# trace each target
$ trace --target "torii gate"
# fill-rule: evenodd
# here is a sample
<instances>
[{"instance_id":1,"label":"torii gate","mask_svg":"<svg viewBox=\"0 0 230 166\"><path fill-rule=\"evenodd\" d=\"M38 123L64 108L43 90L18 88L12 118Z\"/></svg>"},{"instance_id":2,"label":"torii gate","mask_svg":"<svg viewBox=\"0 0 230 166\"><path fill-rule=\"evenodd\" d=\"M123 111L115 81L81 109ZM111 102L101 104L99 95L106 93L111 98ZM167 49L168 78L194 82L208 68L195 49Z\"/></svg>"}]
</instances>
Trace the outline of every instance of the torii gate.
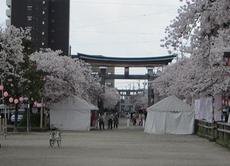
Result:
<instances>
[{"instance_id":1,"label":"torii gate","mask_svg":"<svg viewBox=\"0 0 230 166\"><path fill-rule=\"evenodd\" d=\"M87 63L91 64L95 69L95 67L98 69L99 73L98 73L101 78L101 85L105 85L106 80L123 79L129 79L146 80L151 81L157 77L153 72L153 68L158 67L162 67L167 65L177 56L175 55L160 56L150 57L135 57L130 58L118 57L109 57L98 55L90 55L79 53L76 55L72 55L72 58L77 58L86 62ZM131 67L146 67L148 71L148 73L144 75L130 75L129 72L129 68ZM112 73L108 73L107 69L110 68L114 68L117 67L125 67L124 74L121 75ZM153 104L153 100L152 102L153 96L152 91L148 82L148 103L149 105Z\"/></svg>"}]
</instances>

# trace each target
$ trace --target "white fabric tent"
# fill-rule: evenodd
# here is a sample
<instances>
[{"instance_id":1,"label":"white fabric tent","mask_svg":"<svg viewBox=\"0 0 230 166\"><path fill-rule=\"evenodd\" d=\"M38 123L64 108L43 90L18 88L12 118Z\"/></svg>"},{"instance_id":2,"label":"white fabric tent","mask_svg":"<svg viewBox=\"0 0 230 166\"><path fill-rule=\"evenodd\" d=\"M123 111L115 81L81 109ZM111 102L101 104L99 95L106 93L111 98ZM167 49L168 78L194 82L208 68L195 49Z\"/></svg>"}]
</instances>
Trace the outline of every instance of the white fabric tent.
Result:
<instances>
[{"instance_id":1,"label":"white fabric tent","mask_svg":"<svg viewBox=\"0 0 230 166\"><path fill-rule=\"evenodd\" d=\"M55 127L62 130L90 130L91 112L91 110L98 110L98 107L95 106L80 98L75 96L71 96L55 104L50 107L50 126Z\"/></svg>"},{"instance_id":2,"label":"white fabric tent","mask_svg":"<svg viewBox=\"0 0 230 166\"><path fill-rule=\"evenodd\" d=\"M194 112L190 106L179 99L175 96L171 96L162 100L148 108L147 109L147 117L144 131L147 133L164 134L191 134L193 133L194 125Z\"/></svg>"}]
</instances>

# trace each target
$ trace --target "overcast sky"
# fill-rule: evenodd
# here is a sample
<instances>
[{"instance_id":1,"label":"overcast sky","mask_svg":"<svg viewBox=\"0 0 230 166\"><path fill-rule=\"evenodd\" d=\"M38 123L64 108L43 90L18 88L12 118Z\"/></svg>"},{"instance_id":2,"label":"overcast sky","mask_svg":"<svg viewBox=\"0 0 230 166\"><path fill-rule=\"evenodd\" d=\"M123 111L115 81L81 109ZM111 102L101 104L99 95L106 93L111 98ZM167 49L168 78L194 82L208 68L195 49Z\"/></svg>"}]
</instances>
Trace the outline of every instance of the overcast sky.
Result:
<instances>
[{"instance_id":1,"label":"overcast sky","mask_svg":"<svg viewBox=\"0 0 230 166\"><path fill-rule=\"evenodd\" d=\"M159 56L168 55L167 50L160 47L160 41L164 36L164 29L177 14L177 10L182 3L178 0L71 0L70 21L70 44L72 48L72 54L79 52L89 54L98 55L113 56L128 57ZM5 25L5 13L6 7L5 0L0 0L0 25Z\"/></svg>"},{"instance_id":2,"label":"overcast sky","mask_svg":"<svg viewBox=\"0 0 230 166\"><path fill-rule=\"evenodd\" d=\"M180 4L179 0L71 0L71 21L70 25L71 29L70 38L70 42L72 46L73 53L80 52L91 54L100 54L108 56L148 56L163 55L168 54L166 50L160 47L160 39L164 37L164 29L176 15L178 8Z\"/></svg>"}]
</instances>

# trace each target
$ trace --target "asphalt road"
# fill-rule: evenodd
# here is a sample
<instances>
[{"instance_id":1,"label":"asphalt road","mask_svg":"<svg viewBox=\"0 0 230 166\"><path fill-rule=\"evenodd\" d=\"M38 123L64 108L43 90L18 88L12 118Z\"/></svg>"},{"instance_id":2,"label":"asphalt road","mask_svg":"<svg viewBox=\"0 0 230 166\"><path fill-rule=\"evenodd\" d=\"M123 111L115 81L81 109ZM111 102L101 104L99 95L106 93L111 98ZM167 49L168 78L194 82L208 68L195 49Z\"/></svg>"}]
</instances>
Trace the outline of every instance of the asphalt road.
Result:
<instances>
[{"instance_id":1,"label":"asphalt road","mask_svg":"<svg viewBox=\"0 0 230 166\"><path fill-rule=\"evenodd\" d=\"M230 151L214 143L198 137L194 135L153 135L145 134L141 128L135 128L127 129L123 128L110 131L109 130L101 131L79 132L65 132L61 135L63 136L62 148L49 148L48 140L49 138L49 133L12 134L7 137L7 140L1 140L2 146L0 150L0 166L230 166Z\"/></svg>"}]
</instances>

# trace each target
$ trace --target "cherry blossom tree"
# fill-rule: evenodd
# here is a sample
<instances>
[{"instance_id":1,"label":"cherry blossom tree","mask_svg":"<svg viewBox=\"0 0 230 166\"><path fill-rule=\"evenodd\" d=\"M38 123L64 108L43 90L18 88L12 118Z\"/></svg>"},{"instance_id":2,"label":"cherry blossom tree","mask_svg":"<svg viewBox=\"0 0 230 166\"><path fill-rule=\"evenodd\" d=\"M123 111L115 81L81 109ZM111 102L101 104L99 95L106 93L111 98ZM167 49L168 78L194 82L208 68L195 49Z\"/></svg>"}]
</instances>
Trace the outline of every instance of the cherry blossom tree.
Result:
<instances>
[{"instance_id":1,"label":"cherry blossom tree","mask_svg":"<svg viewBox=\"0 0 230 166\"><path fill-rule=\"evenodd\" d=\"M43 92L45 99L46 103L54 103L59 101L68 96L75 95L79 96L87 100L91 100L97 91L100 91L100 87L99 82L96 77L93 76L89 65L83 62L76 59L72 59L71 57L61 56L61 51L53 51L48 49L37 52L35 52L31 58L31 60L35 61L37 65L37 70L42 70L46 73L44 90Z\"/></svg>"},{"instance_id":2,"label":"cherry blossom tree","mask_svg":"<svg viewBox=\"0 0 230 166\"><path fill-rule=\"evenodd\" d=\"M29 36L29 32L25 30L16 28L13 26L11 26L5 29L0 28L0 78L1 80L8 75L14 75L20 77L20 72L19 74L20 68L20 64L24 62L24 56L23 51L24 47L23 44L23 40L31 38Z\"/></svg>"},{"instance_id":3,"label":"cherry blossom tree","mask_svg":"<svg viewBox=\"0 0 230 166\"><path fill-rule=\"evenodd\" d=\"M19 99L26 95L30 100L31 98L38 99L40 96L40 91L43 86L40 80L41 73L34 68L34 63L28 59L32 51L29 31L21 29L16 28L13 26L8 27L0 30L0 76L1 82L4 86L4 91L8 91L8 97L4 98L5 103L9 104L9 97L13 98L15 103L15 130L17 130L17 121L19 105Z\"/></svg>"},{"instance_id":4,"label":"cherry blossom tree","mask_svg":"<svg viewBox=\"0 0 230 166\"><path fill-rule=\"evenodd\" d=\"M230 10L230 0L186 0L184 5L178 10L178 15L166 29L166 36L162 41L164 46L171 52L178 53L179 59L177 62L166 67L162 75L154 81L154 83L161 95L169 95L174 94L183 98L220 94L221 93L226 92L229 87L229 78L230 70L223 62L223 54L225 50L229 50L230 46L230 18L229 14ZM185 55L190 57L186 59Z\"/></svg>"},{"instance_id":5,"label":"cherry blossom tree","mask_svg":"<svg viewBox=\"0 0 230 166\"><path fill-rule=\"evenodd\" d=\"M131 98L131 102L133 105L136 111L143 110L145 110L148 106L148 97L147 95L139 94L135 94L137 95L132 95Z\"/></svg>"},{"instance_id":6,"label":"cherry blossom tree","mask_svg":"<svg viewBox=\"0 0 230 166\"><path fill-rule=\"evenodd\" d=\"M103 96L101 96L103 100L104 108L110 110L114 109L116 105L119 101L120 100L120 96L118 92L115 88L107 87L105 87L105 92L101 95Z\"/></svg>"}]
</instances>

